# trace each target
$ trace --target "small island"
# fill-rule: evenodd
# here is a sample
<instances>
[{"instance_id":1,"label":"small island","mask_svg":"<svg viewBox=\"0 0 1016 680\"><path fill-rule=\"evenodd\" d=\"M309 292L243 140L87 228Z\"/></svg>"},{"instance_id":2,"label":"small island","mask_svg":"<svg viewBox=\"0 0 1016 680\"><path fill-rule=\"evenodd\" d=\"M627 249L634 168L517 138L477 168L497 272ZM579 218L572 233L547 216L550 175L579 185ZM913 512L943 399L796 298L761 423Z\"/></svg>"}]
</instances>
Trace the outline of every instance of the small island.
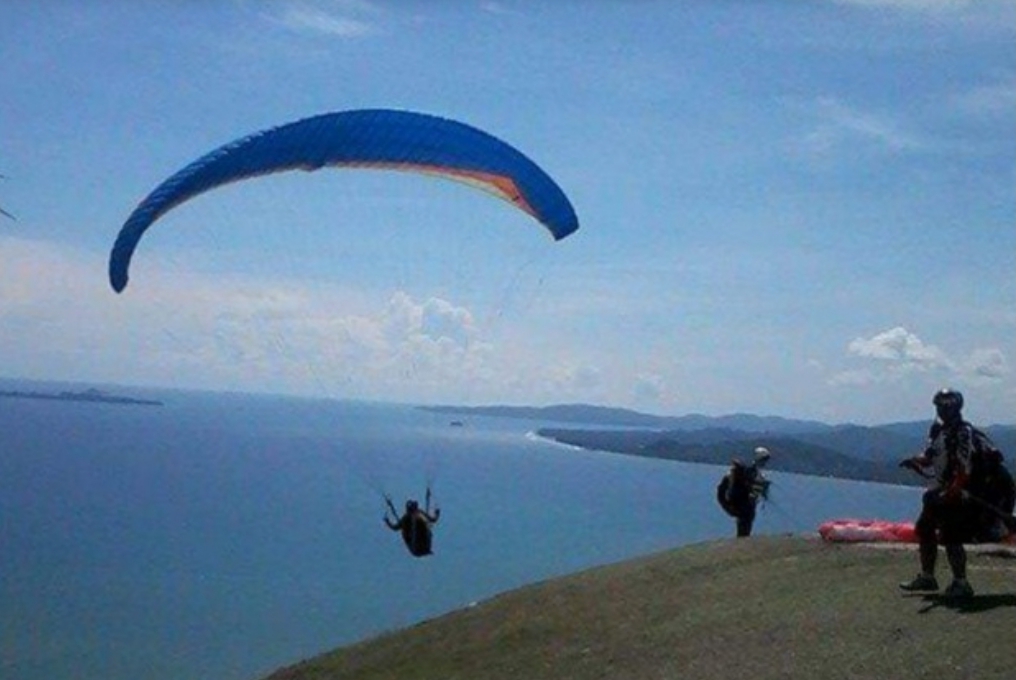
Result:
<instances>
[{"instance_id":1,"label":"small island","mask_svg":"<svg viewBox=\"0 0 1016 680\"><path fill-rule=\"evenodd\" d=\"M90 388L82 391L64 391L50 393L46 392L11 390L0 391L0 397L20 399L30 399L69 402L85 402L124 405L155 406L163 406L162 402L157 400L145 399L109 394L95 388Z\"/></svg>"}]
</instances>

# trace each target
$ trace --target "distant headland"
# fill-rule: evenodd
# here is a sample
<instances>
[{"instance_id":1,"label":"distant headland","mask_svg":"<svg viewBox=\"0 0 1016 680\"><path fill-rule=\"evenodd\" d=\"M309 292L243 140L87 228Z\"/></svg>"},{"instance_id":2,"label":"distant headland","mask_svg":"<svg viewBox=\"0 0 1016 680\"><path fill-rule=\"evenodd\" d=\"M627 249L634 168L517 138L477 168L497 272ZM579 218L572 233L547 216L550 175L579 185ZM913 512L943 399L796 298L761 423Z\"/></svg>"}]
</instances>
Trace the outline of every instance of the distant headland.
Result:
<instances>
[{"instance_id":1,"label":"distant headland","mask_svg":"<svg viewBox=\"0 0 1016 680\"><path fill-rule=\"evenodd\" d=\"M0 390L0 397L7 398L75 402L86 402L123 405L156 406L162 406L163 402L157 400L145 399L109 394L94 388L79 391L42 392L34 391L10 390Z\"/></svg>"},{"instance_id":2,"label":"distant headland","mask_svg":"<svg viewBox=\"0 0 1016 680\"><path fill-rule=\"evenodd\" d=\"M517 406L427 406L422 409L446 415L529 419L537 436L580 449L601 451L652 458L726 466L734 458L750 459L756 446L764 446L774 453L768 470L808 475L906 485L921 485L923 480L898 466L898 462L922 450L926 445L930 420L869 426L850 424L833 425L816 421L750 414L659 416L624 409L584 404L561 404L541 407ZM1016 427L1009 425L992 425L984 428L1004 453L1011 470L1016 451Z\"/></svg>"}]
</instances>

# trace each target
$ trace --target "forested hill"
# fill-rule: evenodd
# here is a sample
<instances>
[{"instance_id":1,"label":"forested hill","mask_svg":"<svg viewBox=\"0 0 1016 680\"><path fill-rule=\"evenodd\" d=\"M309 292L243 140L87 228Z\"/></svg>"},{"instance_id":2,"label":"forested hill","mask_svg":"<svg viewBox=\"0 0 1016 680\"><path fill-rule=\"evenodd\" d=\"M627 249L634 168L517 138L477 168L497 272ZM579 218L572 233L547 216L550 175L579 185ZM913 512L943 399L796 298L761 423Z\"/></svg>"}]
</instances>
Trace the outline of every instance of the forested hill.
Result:
<instances>
[{"instance_id":1,"label":"forested hill","mask_svg":"<svg viewBox=\"0 0 1016 680\"><path fill-rule=\"evenodd\" d=\"M773 454L766 469L802 474L910 485L919 485L924 481L913 473L898 467L898 458L890 461L864 459L788 436L751 433L722 429L689 431L580 430L543 428L538 431L539 435L562 443L589 449L687 462L727 465L734 458L751 461L756 446L766 446Z\"/></svg>"},{"instance_id":2,"label":"forested hill","mask_svg":"<svg viewBox=\"0 0 1016 680\"><path fill-rule=\"evenodd\" d=\"M903 484L918 484L922 481L912 473L898 468L898 461L917 453L924 447L929 421L864 426L848 424L832 425L815 421L743 414L714 417L695 414L682 416L657 416L624 409L576 404L541 407L491 406L477 407L436 406L423 408L429 411L465 417L497 417L520 418L548 424L537 429L539 435L566 444L588 449L675 460L725 465L734 457L750 459L756 446L766 446L774 453L768 469L804 474ZM1011 469L1016 458L1016 427L994 425L984 428L1002 450ZM582 427L561 427L568 422Z\"/></svg>"},{"instance_id":3,"label":"forested hill","mask_svg":"<svg viewBox=\"0 0 1016 680\"><path fill-rule=\"evenodd\" d=\"M616 427L636 427L683 430L722 427L748 431L805 432L832 428L832 426L817 421L789 419L775 416L761 416L749 414L735 414L715 417L698 414L678 416L663 416L643 413L627 409L583 404L563 404L539 407L519 406L480 406L474 407L445 405L420 407L427 411L465 416L486 416Z\"/></svg>"}]
</instances>

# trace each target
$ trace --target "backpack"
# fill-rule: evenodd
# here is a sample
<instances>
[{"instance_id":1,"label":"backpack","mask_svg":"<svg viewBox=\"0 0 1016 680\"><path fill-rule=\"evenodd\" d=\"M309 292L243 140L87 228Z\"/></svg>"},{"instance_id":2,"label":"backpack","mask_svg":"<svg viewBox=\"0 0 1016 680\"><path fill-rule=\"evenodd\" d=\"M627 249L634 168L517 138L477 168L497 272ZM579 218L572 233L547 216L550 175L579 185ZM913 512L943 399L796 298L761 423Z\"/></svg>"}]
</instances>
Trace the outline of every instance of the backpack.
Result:
<instances>
[{"instance_id":1,"label":"backpack","mask_svg":"<svg viewBox=\"0 0 1016 680\"><path fill-rule=\"evenodd\" d=\"M1005 465L1003 454L994 444L988 435L971 425L973 444L971 458L971 474L966 491L979 502L1011 516L1016 505L1016 483ZM999 514L990 509L982 508L976 521L978 533L997 539L996 533L1000 528Z\"/></svg>"}]
</instances>

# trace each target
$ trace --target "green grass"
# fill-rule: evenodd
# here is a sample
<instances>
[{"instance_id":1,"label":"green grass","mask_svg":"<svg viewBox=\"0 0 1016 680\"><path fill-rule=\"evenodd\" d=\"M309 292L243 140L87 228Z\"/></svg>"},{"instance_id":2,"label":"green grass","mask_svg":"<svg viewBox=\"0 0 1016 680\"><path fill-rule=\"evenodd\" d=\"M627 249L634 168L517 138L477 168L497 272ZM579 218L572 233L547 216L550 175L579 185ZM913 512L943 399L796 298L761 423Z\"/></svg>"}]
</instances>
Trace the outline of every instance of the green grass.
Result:
<instances>
[{"instance_id":1,"label":"green grass","mask_svg":"<svg viewBox=\"0 0 1016 680\"><path fill-rule=\"evenodd\" d=\"M969 577L979 594L961 605L936 595L901 595L895 585L918 571L915 551L829 544L812 537L760 537L700 544L533 585L403 630L335 651L276 672L269 680L397 680L556 680L700 678L710 680L971 679L1016 679L1016 560L1008 553L972 553ZM939 580L948 583L944 558Z\"/></svg>"}]
</instances>

